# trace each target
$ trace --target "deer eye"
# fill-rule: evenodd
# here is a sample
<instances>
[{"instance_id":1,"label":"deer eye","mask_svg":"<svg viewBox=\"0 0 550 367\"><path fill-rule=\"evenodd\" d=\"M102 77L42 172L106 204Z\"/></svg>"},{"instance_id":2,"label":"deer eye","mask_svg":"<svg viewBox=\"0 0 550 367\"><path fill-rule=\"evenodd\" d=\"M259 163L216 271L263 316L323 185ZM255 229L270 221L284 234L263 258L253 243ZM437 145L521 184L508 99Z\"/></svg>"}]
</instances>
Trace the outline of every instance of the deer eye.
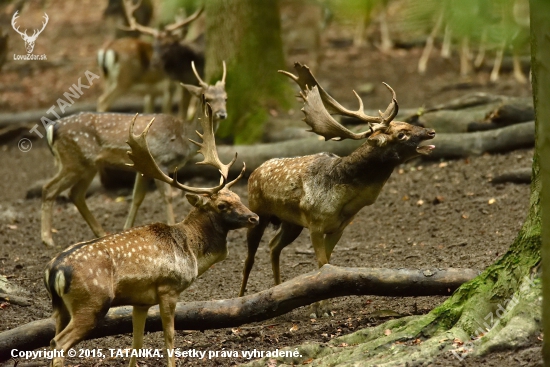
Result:
<instances>
[{"instance_id":1,"label":"deer eye","mask_svg":"<svg viewBox=\"0 0 550 367\"><path fill-rule=\"evenodd\" d=\"M219 210L223 211L224 210L227 208L226 204L220 203L221 204L217 204L219 205L217 206Z\"/></svg>"},{"instance_id":2,"label":"deer eye","mask_svg":"<svg viewBox=\"0 0 550 367\"><path fill-rule=\"evenodd\" d=\"M403 133L399 133L397 136L397 137L399 140L403 140L406 136L407 135Z\"/></svg>"}]
</instances>

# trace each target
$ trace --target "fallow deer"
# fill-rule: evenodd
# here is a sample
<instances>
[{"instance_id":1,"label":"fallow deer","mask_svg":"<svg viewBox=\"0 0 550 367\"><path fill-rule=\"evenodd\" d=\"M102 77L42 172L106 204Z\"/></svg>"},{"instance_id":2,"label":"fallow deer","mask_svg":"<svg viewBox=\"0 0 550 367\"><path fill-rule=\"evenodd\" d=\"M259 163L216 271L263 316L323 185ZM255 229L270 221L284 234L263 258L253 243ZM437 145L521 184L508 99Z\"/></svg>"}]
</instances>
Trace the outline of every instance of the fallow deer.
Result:
<instances>
[{"instance_id":1,"label":"fallow deer","mask_svg":"<svg viewBox=\"0 0 550 367\"><path fill-rule=\"evenodd\" d=\"M71 188L70 197L96 236L101 237L106 233L87 207L85 200L85 193L93 178L99 169L106 166L124 168L129 161L126 155L126 132L130 115L113 113L81 113L60 119L47 128L47 141L53 153L59 170L55 177L44 185L42 196L42 215L41 234L42 242L50 247L54 245L51 229L53 205L57 196L66 189ZM195 118L190 122L184 122L174 116L163 114L157 114L157 122L150 132L149 141L152 153L163 172L169 172L177 167L183 167L197 152L197 148L186 139L201 127L197 114L201 110L197 108ZM218 127L220 120L226 118L225 63L222 79L212 86L203 82L198 75L200 86L184 85L189 91L202 94L213 110L214 130ZM125 228L132 226L138 209L147 191L147 180L137 173L133 194L132 204ZM175 222L171 203L170 186L159 181L155 181L166 205L167 219L169 225ZM137 120L138 127L143 128L150 117L142 114Z\"/></svg>"},{"instance_id":2,"label":"fallow deer","mask_svg":"<svg viewBox=\"0 0 550 367\"><path fill-rule=\"evenodd\" d=\"M163 327L166 350L174 349L174 319L176 303L181 292L214 264L225 259L228 252L226 238L230 230L255 226L258 222L258 216L252 212L241 202L239 196L228 189L242 176L245 167L234 181L227 183L227 173L234 160L227 165L221 163L216 152L212 119L203 119L203 144L196 143L205 157L202 163L210 165L220 170L223 182L214 188L194 188L183 185L166 175L156 164L147 145L146 137L155 117L139 136L134 135L135 116L131 124L128 143L132 149L129 153L135 169L184 191L188 191L187 198L194 208L183 221L175 225L169 225L158 223L135 228L99 239L75 244L62 252L50 261L46 268L44 277L45 285L52 299L53 313L56 323L56 331L50 345L52 349L65 352L83 339L105 315L110 307L125 305L133 305L133 349L142 349L144 330L148 309L158 303ZM63 367L63 358L54 358L53 367ZM175 367L175 358L166 353L168 366ZM129 366L136 366L136 358L132 355Z\"/></svg>"},{"instance_id":3,"label":"fallow deer","mask_svg":"<svg viewBox=\"0 0 550 367\"><path fill-rule=\"evenodd\" d=\"M145 95L145 104L144 111L148 113L154 112L154 100L156 96L163 95L162 113L169 113L172 108L173 81L189 84L194 82L193 72L188 66L191 62L195 63L201 73L204 67L204 60L203 51L197 46L189 42L182 42L178 33L180 29L188 25L199 17L202 12L202 8L190 16L167 26L160 30L142 25L134 17L133 13L140 5L139 1L136 5L130 0L123 0L124 8L129 25L128 29L153 37L153 41L149 42L130 37L121 38L111 41L103 48L98 51L98 64L106 82L105 92L99 97L97 110L101 112L108 111L114 101L128 92L135 92ZM189 103L190 96L186 90L182 88L182 95L179 105L179 117L185 120Z\"/></svg>"},{"instance_id":4,"label":"fallow deer","mask_svg":"<svg viewBox=\"0 0 550 367\"><path fill-rule=\"evenodd\" d=\"M391 102L385 112L376 117L365 115L360 97L356 94L360 105L357 111L348 110L331 97L318 83L307 67L296 62L295 66L298 76L282 71L300 86L304 105L305 122L310 126L312 131L328 140L367 139L364 143L347 157L340 157L333 154L324 153L294 158L272 159L264 163L250 175L248 184L249 208L260 216L259 226L247 231L248 250L239 297L244 295L248 278L254 262L254 257L265 229L269 223L280 223L281 227L269 244L275 285L281 283L279 260L281 250L294 241L305 227L309 229L311 240L319 268L329 262L333 250L344 230L361 208L374 203L387 180L396 166L410 159L430 152L434 147L430 145L420 146L425 141L436 136L433 130L411 125L404 122L392 121L399 110L395 92L387 85L393 96ZM328 112L356 117L369 124L369 129L361 133L354 133L339 124ZM315 311L318 316L323 314L323 308L318 304Z\"/></svg>"}]
</instances>

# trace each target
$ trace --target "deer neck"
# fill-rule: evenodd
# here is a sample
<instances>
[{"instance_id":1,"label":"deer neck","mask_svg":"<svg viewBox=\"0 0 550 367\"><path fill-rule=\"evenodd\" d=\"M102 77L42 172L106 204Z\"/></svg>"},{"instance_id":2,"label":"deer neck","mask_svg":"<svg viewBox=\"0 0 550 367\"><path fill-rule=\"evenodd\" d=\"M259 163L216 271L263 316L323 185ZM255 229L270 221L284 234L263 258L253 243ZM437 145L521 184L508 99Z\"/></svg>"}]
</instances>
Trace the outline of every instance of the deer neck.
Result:
<instances>
[{"instance_id":1,"label":"deer neck","mask_svg":"<svg viewBox=\"0 0 550 367\"><path fill-rule=\"evenodd\" d=\"M225 259L227 255L227 243L226 239L228 232L216 219L215 214L200 208L194 208L185 219L184 221L177 224L174 227L182 231L187 239L187 244L190 250L194 255L197 261L198 271L199 276L207 270L214 264Z\"/></svg>"},{"instance_id":2,"label":"deer neck","mask_svg":"<svg viewBox=\"0 0 550 367\"><path fill-rule=\"evenodd\" d=\"M399 156L391 149L387 147L374 147L365 142L358 148L348 156L342 157L340 163L335 167L338 178L347 183L358 182L377 183L384 184L391 174L396 166L400 163Z\"/></svg>"}]
</instances>

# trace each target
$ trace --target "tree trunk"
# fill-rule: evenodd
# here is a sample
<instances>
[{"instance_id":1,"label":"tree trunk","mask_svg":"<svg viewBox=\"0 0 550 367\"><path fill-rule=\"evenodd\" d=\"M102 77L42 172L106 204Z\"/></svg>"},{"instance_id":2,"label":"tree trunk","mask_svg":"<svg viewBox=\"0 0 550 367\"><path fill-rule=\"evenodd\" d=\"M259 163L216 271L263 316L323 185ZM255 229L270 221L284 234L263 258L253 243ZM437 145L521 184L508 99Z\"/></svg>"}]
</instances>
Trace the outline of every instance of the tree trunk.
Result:
<instances>
[{"instance_id":1,"label":"tree trunk","mask_svg":"<svg viewBox=\"0 0 550 367\"><path fill-rule=\"evenodd\" d=\"M205 2L207 17L207 27L206 68L205 72L207 81L217 80L222 74L222 61L226 61L227 67L226 89L229 97L227 103L228 119L221 124L217 134L223 138L232 138L236 144L249 144L262 138L264 122L268 119L267 109L277 107L288 107L293 99L293 93L286 79L278 74L277 70L285 68L280 29L279 9L277 0L258 1L254 0L233 1L229 0L212 0Z\"/></svg>"},{"instance_id":2,"label":"tree trunk","mask_svg":"<svg viewBox=\"0 0 550 367\"><path fill-rule=\"evenodd\" d=\"M541 203L542 221L542 260L544 269L542 278L543 298L543 331L546 336L543 340L543 360L546 367L550 366L550 270L550 214L550 160L546 159L550 156L550 106L548 102L550 98L550 26L547 19L550 12L550 2L543 0L530 0L531 43L532 55L533 97L536 114L537 126L537 141L538 157L546 157L540 160L540 179L542 183Z\"/></svg>"},{"instance_id":3,"label":"tree trunk","mask_svg":"<svg viewBox=\"0 0 550 367\"><path fill-rule=\"evenodd\" d=\"M347 268L332 266L327 264L317 271L302 275L270 289L244 297L223 300L179 303L176 308L175 329L200 330L239 326L243 324L265 320L284 314L296 308L322 300L341 296L358 295L408 296L447 295L465 282L475 277L479 272L472 269L428 269L424 270L396 269ZM11 349L30 350L47 346L55 333L54 320L50 318L32 322L0 334L0 362L9 359ZM132 314L131 307L118 307L110 310L106 316L88 336L89 339L132 332ZM162 331L162 326L158 306L149 310L146 331Z\"/></svg>"}]
</instances>

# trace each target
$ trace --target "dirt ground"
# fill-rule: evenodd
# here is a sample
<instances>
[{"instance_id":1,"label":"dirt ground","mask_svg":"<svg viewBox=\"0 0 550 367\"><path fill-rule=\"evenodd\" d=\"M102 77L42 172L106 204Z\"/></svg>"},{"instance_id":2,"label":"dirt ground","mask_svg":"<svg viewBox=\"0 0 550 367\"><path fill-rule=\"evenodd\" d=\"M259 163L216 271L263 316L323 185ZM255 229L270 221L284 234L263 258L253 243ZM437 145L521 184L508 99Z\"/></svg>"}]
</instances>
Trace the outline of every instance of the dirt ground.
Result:
<instances>
[{"instance_id":1,"label":"dirt ground","mask_svg":"<svg viewBox=\"0 0 550 367\"><path fill-rule=\"evenodd\" d=\"M504 254L520 228L528 209L529 186L514 184L492 185L491 178L503 171L531 166L533 149L526 149L503 154L487 155L461 160L433 162L413 161L398 167L387 183L375 204L362 210L346 230L331 259L331 264L349 267L418 268L449 267L483 269ZM54 210L55 240L60 248L50 249L40 244L40 199L25 200L25 192L34 182L53 176L55 171L52 157L43 139L36 139L30 152L22 153L17 146L17 139L0 145L0 257L0 273L32 293L32 307L23 307L5 303L0 305L0 332L50 316L51 306L42 282L43 267L62 247L94 237L72 203L59 199ZM350 90L363 83L374 83L375 90L365 98L366 108L384 108L388 101L387 92L379 86L382 80L394 86L401 107L416 107L443 102L472 91L484 91L515 96L528 96L531 88L518 84L506 71L498 83L489 83L487 69L467 78L458 78L458 58L446 61L434 57L426 76L419 76L415 71L420 49L398 50L383 56L373 47L355 49L346 42L335 42L349 39L349 28L333 26L324 41L324 61L317 73L338 100L348 104L355 103ZM76 2L50 1L47 10L50 15L50 24L37 43L36 54L47 53L48 62L9 60L0 74L0 109L6 113L40 108L46 111L87 69L96 73L95 52L107 37L107 31L99 26L101 7L91 0ZM331 301L334 317L310 320L308 308L301 308L283 316L239 328L176 333L176 347L200 350L272 350L309 341L326 342L332 338L384 322L383 311L389 310L405 315L426 313L442 302L446 297L410 297L341 297ZM237 297L246 250L245 230L230 232L228 259L214 266L181 295L181 301L222 299ZM460 362L450 354L439 357L433 366L541 366L540 341L534 340L528 349L495 353L483 358L473 358ZM88 198L87 204L108 232L121 231L129 206L130 188L115 192L102 191ZM283 251L281 269L284 281L315 269L316 265L306 230L294 243ZM269 228L264 236L248 286L248 294L270 288L273 283L267 245L275 230ZM137 225L165 220L158 192L152 192L146 197L138 216ZM121 335L80 343L77 348L128 348L131 344L131 335ZM179 359L178 366L225 366L246 362L244 358L220 358L213 359ZM87 359L70 358L66 365L79 366L122 366L128 364L125 358ZM145 336L145 348L163 348L162 333L152 333ZM190 207L181 194L177 194L175 208L178 220L184 218ZM24 53L23 42L10 32L10 53ZM99 83L85 92L83 101L94 101L102 90ZM43 11L36 2L30 2L29 17L39 20ZM247 202L246 184L244 180L233 189ZM165 365L155 358L141 360L139 366ZM210 184L194 178L189 184L204 185ZM29 363L21 360L18 367ZM13 367L15 361L4 364Z\"/></svg>"}]
</instances>

